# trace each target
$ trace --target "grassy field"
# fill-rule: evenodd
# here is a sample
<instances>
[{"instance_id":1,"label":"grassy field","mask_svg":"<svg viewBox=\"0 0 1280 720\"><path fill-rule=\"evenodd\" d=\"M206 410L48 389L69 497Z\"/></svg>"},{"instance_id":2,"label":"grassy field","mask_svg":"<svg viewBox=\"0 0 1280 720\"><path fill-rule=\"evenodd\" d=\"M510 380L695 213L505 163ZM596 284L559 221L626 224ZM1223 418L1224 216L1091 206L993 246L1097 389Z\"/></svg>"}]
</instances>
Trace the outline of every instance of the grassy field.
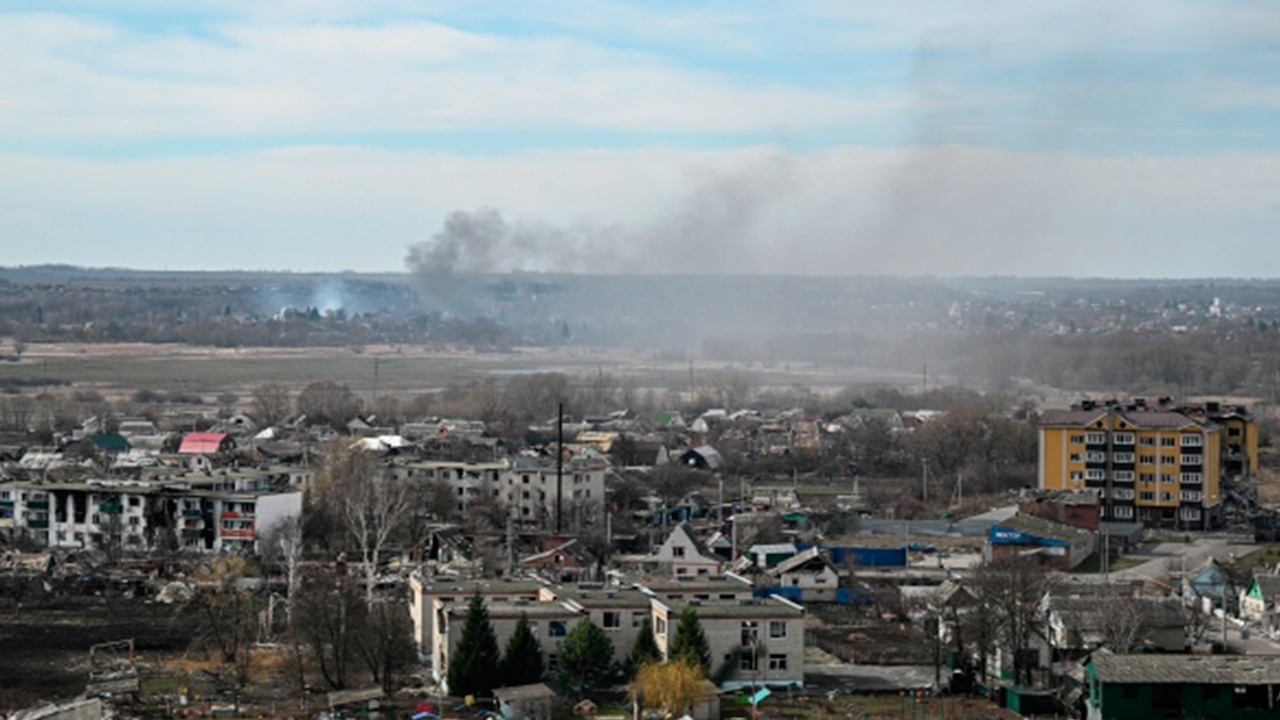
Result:
<instances>
[{"instance_id":1,"label":"grassy field","mask_svg":"<svg viewBox=\"0 0 1280 720\"><path fill-rule=\"evenodd\" d=\"M1280 544L1270 544L1239 558L1236 563L1237 567L1244 568L1260 568L1267 569L1274 568L1280 561Z\"/></svg>"},{"instance_id":2,"label":"grassy field","mask_svg":"<svg viewBox=\"0 0 1280 720\"><path fill-rule=\"evenodd\" d=\"M697 383L714 371L731 370L742 373L754 387L786 388L796 383L817 389L836 389L859 383L890 382L895 378L868 370L791 364L774 366L698 362L691 366L687 355L637 350L565 347L555 348L516 348L509 352L475 352L463 349L414 346L371 346L358 352L347 348L257 348L227 349L170 345L32 344L18 363L0 363L0 379L48 377L102 390L143 388L204 393L245 392L266 381L277 381L299 386L318 380L330 380L347 384L359 393L372 393L376 377L378 391L414 393L438 389L448 384L532 372L562 372L586 385L601 372L633 380L640 388L688 390L691 368Z\"/></svg>"}]
</instances>

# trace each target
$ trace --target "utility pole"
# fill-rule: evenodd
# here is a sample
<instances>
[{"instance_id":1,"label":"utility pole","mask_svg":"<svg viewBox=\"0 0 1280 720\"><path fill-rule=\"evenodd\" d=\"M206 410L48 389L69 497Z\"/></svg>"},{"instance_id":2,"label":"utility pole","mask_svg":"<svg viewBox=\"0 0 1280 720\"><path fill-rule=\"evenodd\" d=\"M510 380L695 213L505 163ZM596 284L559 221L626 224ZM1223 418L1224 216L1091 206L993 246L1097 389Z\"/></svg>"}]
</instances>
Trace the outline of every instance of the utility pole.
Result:
<instances>
[{"instance_id":1,"label":"utility pole","mask_svg":"<svg viewBox=\"0 0 1280 720\"><path fill-rule=\"evenodd\" d=\"M922 501L927 502L928 497L927 492L928 494L928 465L929 461L927 457L923 457L922 460L922 484L921 497Z\"/></svg>"},{"instance_id":2,"label":"utility pole","mask_svg":"<svg viewBox=\"0 0 1280 720\"><path fill-rule=\"evenodd\" d=\"M562 530L562 495L563 473L563 402L558 404L557 427L557 448L556 471L556 533L560 534Z\"/></svg>"}]
</instances>

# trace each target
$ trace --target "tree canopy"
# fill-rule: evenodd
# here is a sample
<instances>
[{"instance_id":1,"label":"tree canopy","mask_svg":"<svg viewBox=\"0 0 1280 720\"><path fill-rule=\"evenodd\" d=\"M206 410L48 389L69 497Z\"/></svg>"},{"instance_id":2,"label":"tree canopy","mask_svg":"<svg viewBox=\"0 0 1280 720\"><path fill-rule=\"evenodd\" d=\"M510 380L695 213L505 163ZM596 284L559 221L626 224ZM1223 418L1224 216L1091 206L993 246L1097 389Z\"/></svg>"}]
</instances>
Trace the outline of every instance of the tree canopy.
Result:
<instances>
[{"instance_id":1,"label":"tree canopy","mask_svg":"<svg viewBox=\"0 0 1280 720\"><path fill-rule=\"evenodd\" d=\"M450 693L457 695L487 695L499 684L500 657L496 639L482 595L476 592L469 600L461 636L450 660L447 672Z\"/></svg>"},{"instance_id":2,"label":"tree canopy","mask_svg":"<svg viewBox=\"0 0 1280 720\"><path fill-rule=\"evenodd\" d=\"M643 666L661 661L662 657L654 636L651 622L645 621L633 645L626 662L626 672L628 677L632 679L636 678L638 672Z\"/></svg>"},{"instance_id":3,"label":"tree canopy","mask_svg":"<svg viewBox=\"0 0 1280 720\"><path fill-rule=\"evenodd\" d=\"M578 624L559 645L556 673L556 682L563 688L585 694L601 687L615 674L612 644L606 633L588 618Z\"/></svg>"},{"instance_id":4,"label":"tree canopy","mask_svg":"<svg viewBox=\"0 0 1280 720\"><path fill-rule=\"evenodd\" d=\"M544 671L541 647L530 628L527 616L522 613L506 646L502 664L504 684L510 687L535 683L541 681Z\"/></svg>"},{"instance_id":5,"label":"tree canopy","mask_svg":"<svg viewBox=\"0 0 1280 720\"><path fill-rule=\"evenodd\" d=\"M693 606L687 606L681 611L674 636L668 648L668 659L673 661L682 658L687 659L701 667L704 677L710 670L711 660L709 643Z\"/></svg>"}]
</instances>

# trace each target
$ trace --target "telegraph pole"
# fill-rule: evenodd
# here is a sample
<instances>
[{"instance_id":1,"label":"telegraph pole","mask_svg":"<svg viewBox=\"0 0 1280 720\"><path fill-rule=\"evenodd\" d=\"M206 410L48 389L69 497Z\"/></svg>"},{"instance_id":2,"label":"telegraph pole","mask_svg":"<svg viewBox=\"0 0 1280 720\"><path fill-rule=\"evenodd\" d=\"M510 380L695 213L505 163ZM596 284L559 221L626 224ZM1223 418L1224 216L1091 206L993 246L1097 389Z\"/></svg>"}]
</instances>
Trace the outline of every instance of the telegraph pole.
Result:
<instances>
[{"instance_id":1,"label":"telegraph pole","mask_svg":"<svg viewBox=\"0 0 1280 720\"><path fill-rule=\"evenodd\" d=\"M563 472L563 402L558 404L557 428L557 450L556 473L556 533L560 534L562 530L562 494Z\"/></svg>"}]
</instances>

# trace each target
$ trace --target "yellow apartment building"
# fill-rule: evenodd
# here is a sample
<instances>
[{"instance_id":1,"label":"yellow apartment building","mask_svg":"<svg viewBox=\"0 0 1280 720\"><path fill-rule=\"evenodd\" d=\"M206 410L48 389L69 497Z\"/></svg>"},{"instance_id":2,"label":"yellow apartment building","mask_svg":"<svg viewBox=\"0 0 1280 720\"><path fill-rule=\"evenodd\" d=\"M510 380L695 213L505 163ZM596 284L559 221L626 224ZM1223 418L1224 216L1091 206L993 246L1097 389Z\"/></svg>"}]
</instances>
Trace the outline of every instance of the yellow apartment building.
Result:
<instances>
[{"instance_id":1,"label":"yellow apartment building","mask_svg":"<svg viewBox=\"0 0 1280 720\"><path fill-rule=\"evenodd\" d=\"M1176 407L1165 401L1151 407L1141 400L1126 404L1085 401L1068 410L1048 410L1040 419L1039 486L1047 490L1096 491L1101 499L1103 522L1130 522L1186 528L1209 528L1219 521L1222 501L1223 458L1228 426L1210 419L1210 414ZM1256 444L1256 429L1250 429L1249 435Z\"/></svg>"}]
</instances>

